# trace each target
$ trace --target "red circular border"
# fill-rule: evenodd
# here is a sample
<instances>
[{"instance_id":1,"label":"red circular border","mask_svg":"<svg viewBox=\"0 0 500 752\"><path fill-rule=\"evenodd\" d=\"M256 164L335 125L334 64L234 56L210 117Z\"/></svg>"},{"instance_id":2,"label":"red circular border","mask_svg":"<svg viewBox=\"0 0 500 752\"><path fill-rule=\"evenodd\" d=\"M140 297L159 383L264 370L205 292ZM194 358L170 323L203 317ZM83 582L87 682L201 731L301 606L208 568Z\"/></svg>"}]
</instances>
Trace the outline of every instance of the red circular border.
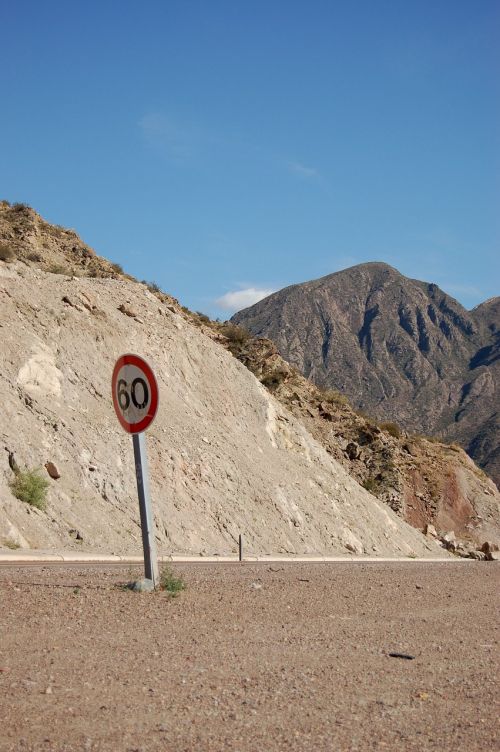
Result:
<instances>
[{"instance_id":1,"label":"red circular border","mask_svg":"<svg viewBox=\"0 0 500 752\"><path fill-rule=\"evenodd\" d=\"M129 353L119 357L114 367L112 378L112 395L115 412L122 427L129 434L140 433L147 429L154 419L158 408L159 396L158 384L155 376L151 368L145 360L139 356ZM133 365L142 370L149 384L151 392L151 403L147 414L142 420L135 424L131 424L126 421L121 412L116 395L116 383L119 370L125 365Z\"/></svg>"}]
</instances>

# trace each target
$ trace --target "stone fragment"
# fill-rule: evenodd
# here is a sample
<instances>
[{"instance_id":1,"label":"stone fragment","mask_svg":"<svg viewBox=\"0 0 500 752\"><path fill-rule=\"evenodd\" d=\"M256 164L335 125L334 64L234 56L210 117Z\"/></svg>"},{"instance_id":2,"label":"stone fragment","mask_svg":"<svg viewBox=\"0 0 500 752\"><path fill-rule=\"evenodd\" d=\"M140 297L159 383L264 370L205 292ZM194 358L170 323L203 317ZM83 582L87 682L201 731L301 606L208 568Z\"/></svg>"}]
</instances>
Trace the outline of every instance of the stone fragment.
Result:
<instances>
[{"instance_id":1,"label":"stone fragment","mask_svg":"<svg viewBox=\"0 0 500 752\"><path fill-rule=\"evenodd\" d=\"M485 541L482 546L480 550L484 553L486 554L499 551L499 547L498 544L489 541Z\"/></svg>"},{"instance_id":2,"label":"stone fragment","mask_svg":"<svg viewBox=\"0 0 500 752\"><path fill-rule=\"evenodd\" d=\"M133 318L136 318L138 314L137 313L134 309L129 306L129 305L122 303L118 308L119 311L123 313L123 314Z\"/></svg>"},{"instance_id":3,"label":"stone fragment","mask_svg":"<svg viewBox=\"0 0 500 752\"><path fill-rule=\"evenodd\" d=\"M481 561L485 559L485 555L483 552L475 550L471 550L468 554L468 558L469 558Z\"/></svg>"},{"instance_id":4,"label":"stone fragment","mask_svg":"<svg viewBox=\"0 0 500 752\"><path fill-rule=\"evenodd\" d=\"M460 544L457 542L454 531L450 531L439 537L444 548L452 552L458 551Z\"/></svg>"},{"instance_id":5,"label":"stone fragment","mask_svg":"<svg viewBox=\"0 0 500 752\"><path fill-rule=\"evenodd\" d=\"M154 586L153 581L147 578L143 578L129 584L130 589L136 592L151 592L155 590Z\"/></svg>"},{"instance_id":6,"label":"stone fragment","mask_svg":"<svg viewBox=\"0 0 500 752\"><path fill-rule=\"evenodd\" d=\"M81 305L77 303L68 296L64 295L62 299L63 302L81 312L84 310Z\"/></svg>"},{"instance_id":7,"label":"stone fragment","mask_svg":"<svg viewBox=\"0 0 500 752\"><path fill-rule=\"evenodd\" d=\"M405 451L412 456L418 456L418 449L415 444L411 443L412 442L408 442L403 445L403 450Z\"/></svg>"},{"instance_id":8,"label":"stone fragment","mask_svg":"<svg viewBox=\"0 0 500 752\"><path fill-rule=\"evenodd\" d=\"M318 409L320 415L324 420L333 421L334 417L334 413L331 407L327 403L321 402Z\"/></svg>"},{"instance_id":9,"label":"stone fragment","mask_svg":"<svg viewBox=\"0 0 500 752\"><path fill-rule=\"evenodd\" d=\"M500 561L500 552L496 551L491 551L485 554L485 559L488 561Z\"/></svg>"},{"instance_id":10,"label":"stone fragment","mask_svg":"<svg viewBox=\"0 0 500 752\"><path fill-rule=\"evenodd\" d=\"M437 538L437 532L433 524L426 524L424 528L424 534L430 537Z\"/></svg>"},{"instance_id":11,"label":"stone fragment","mask_svg":"<svg viewBox=\"0 0 500 752\"><path fill-rule=\"evenodd\" d=\"M93 299L85 292L81 292L80 295L80 299L82 304L87 310L91 311L95 309L96 305Z\"/></svg>"},{"instance_id":12,"label":"stone fragment","mask_svg":"<svg viewBox=\"0 0 500 752\"><path fill-rule=\"evenodd\" d=\"M61 476L61 474L58 468L53 462L49 461L45 463L45 467L50 477L55 480L59 479Z\"/></svg>"},{"instance_id":13,"label":"stone fragment","mask_svg":"<svg viewBox=\"0 0 500 752\"><path fill-rule=\"evenodd\" d=\"M360 449L359 445L355 442L349 442L346 447L345 450L347 456L351 461L360 458Z\"/></svg>"},{"instance_id":14,"label":"stone fragment","mask_svg":"<svg viewBox=\"0 0 500 752\"><path fill-rule=\"evenodd\" d=\"M8 460L9 466L12 471L17 474L19 471L19 467L16 461L15 457L14 452L10 451L7 447L5 448L8 453Z\"/></svg>"}]
</instances>

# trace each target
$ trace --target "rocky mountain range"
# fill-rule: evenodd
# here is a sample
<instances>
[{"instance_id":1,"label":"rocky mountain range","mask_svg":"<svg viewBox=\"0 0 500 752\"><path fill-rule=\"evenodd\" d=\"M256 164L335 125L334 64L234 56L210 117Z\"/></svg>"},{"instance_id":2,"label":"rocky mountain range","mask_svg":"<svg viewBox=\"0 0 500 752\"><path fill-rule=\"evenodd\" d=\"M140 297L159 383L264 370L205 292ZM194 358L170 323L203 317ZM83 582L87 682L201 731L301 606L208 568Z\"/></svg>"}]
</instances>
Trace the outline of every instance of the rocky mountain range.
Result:
<instances>
[{"instance_id":1,"label":"rocky mountain range","mask_svg":"<svg viewBox=\"0 0 500 752\"><path fill-rule=\"evenodd\" d=\"M319 279L285 288L235 315L231 321L243 326L255 336L272 339L282 356L320 387L337 389L347 396L357 409L378 420L395 422L405 431L438 437L449 442L458 442L498 484L500 480L499 401L500 298L496 297L468 311L436 285L407 278L385 263L365 263Z\"/></svg>"},{"instance_id":2,"label":"rocky mountain range","mask_svg":"<svg viewBox=\"0 0 500 752\"><path fill-rule=\"evenodd\" d=\"M434 524L440 532L452 530L473 549L486 540L500 540L500 496L494 485L460 449L421 439L411 441L356 414L341 395L319 389L283 360L271 341L251 337L237 326L217 323L187 310L155 285L139 282L89 248L74 231L49 224L30 207L0 202L0 387L4 416L0 430L0 545L12 547L66 547L139 554L141 546L131 442L114 416L109 383L115 358L124 352L138 352L154 365L160 387L160 410L147 437L157 540L160 553L235 553L239 533L243 534L247 552L404 554L409 556L445 554L432 531L425 537L420 530ZM12 485L17 471L37 468L49 482L47 505L40 510L17 498Z\"/></svg>"}]
</instances>

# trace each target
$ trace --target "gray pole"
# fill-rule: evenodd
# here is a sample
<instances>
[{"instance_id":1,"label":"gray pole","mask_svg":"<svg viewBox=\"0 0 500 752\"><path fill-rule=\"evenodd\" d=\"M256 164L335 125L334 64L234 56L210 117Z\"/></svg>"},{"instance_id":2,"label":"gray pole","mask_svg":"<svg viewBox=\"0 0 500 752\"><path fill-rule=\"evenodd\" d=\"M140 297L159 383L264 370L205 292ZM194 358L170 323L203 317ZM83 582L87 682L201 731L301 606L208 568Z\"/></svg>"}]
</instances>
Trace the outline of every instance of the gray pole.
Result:
<instances>
[{"instance_id":1,"label":"gray pole","mask_svg":"<svg viewBox=\"0 0 500 752\"><path fill-rule=\"evenodd\" d=\"M243 559L243 539L241 534L239 534L239 542L238 540L239 546L239 561L241 562Z\"/></svg>"},{"instance_id":2,"label":"gray pole","mask_svg":"<svg viewBox=\"0 0 500 752\"><path fill-rule=\"evenodd\" d=\"M154 524L149 487L149 476L147 460L145 437L144 433L133 434L133 443L140 514L144 557L145 577L153 582L155 589L159 584L159 575L154 532Z\"/></svg>"}]
</instances>

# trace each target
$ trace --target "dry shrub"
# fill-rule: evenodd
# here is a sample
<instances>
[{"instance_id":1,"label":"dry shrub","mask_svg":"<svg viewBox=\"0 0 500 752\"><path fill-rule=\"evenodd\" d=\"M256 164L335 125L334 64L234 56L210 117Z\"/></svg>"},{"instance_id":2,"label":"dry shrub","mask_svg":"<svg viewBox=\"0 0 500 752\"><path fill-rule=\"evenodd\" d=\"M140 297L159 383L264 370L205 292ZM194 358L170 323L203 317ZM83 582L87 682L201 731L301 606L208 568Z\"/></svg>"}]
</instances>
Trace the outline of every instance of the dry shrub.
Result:
<instances>
[{"instance_id":1,"label":"dry shrub","mask_svg":"<svg viewBox=\"0 0 500 752\"><path fill-rule=\"evenodd\" d=\"M0 261L8 262L13 260L16 255L13 249L5 243L0 243Z\"/></svg>"},{"instance_id":2,"label":"dry shrub","mask_svg":"<svg viewBox=\"0 0 500 752\"><path fill-rule=\"evenodd\" d=\"M48 271L53 274L66 275L70 275L71 273L69 269L65 266L61 264L54 263L50 265L49 264Z\"/></svg>"},{"instance_id":3,"label":"dry shrub","mask_svg":"<svg viewBox=\"0 0 500 752\"><path fill-rule=\"evenodd\" d=\"M241 346L247 342L251 335L246 329L242 327L235 324L229 323L225 323L221 329L223 334L227 339L230 345Z\"/></svg>"},{"instance_id":4,"label":"dry shrub","mask_svg":"<svg viewBox=\"0 0 500 752\"><path fill-rule=\"evenodd\" d=\"M344 395L338 391L333 389L325 389L321 394L323 401L327 402L334 405L339 405L339 406L348 404L348 398Z\"/></svg>"},{"instance_id":5,"label":"dry shrub","mask_svg":"<svg viewBox=\"0 0 500 752\"><path fill-rule=\"evenodd\" d=\"M399 425L393 422L387 422L379 424L379 428L395 438L400 438L402 433Z\"/></svg>"}]
</instances>

